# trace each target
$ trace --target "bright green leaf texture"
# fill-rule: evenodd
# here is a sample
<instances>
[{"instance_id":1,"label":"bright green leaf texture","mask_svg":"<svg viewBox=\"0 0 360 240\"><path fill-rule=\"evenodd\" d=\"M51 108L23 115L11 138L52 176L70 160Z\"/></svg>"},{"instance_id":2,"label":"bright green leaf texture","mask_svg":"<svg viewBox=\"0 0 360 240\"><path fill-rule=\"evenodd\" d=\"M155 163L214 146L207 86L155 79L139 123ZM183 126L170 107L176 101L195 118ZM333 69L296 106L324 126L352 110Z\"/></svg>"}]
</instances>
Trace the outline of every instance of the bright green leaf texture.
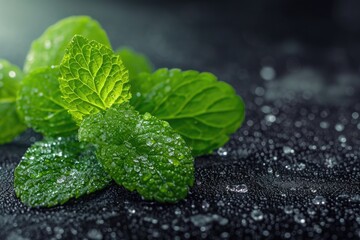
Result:
<instances>
[{"instance_id":1,"label":"bright green leaf texture","mask_svg":"<svg viewBox=\"0 0 360 240\"><path fill-rule=\"evenodd\" d=\"M109 47L111 46L105 31L101 27L98 22L86 16L72 16L74 17L69 17L62 20L49 27L40 37L33 42L30 50L28 53L24 67L24 72L30 72L35 69L41 67L49 67L53 65L59 65L64 54L67 46L73 36L77 34L82 35L92 40L95 40Z\"/></svg>"},{"instance_id":2,"label":"bright green leaf texture","mask_svg":"<svg viewBox=\"0 0 360 240\"><path fill-rule=\"evenodd\" d=\"M66 104L61 95L58 78L60 74L57 66L52 68L40 68L30 73L24 78L19 92L18 103L18 110L21 116L23 116L25 123L36 131L40 132L46 136L64 136L69 135L78 129L76 124L68 112L64 107Z\"/></svg>"},{"instance_id":3,"label":"bright green leaf texture","mask_svg":"<svg viewBox=\"0 0 360 240\"><path fill-rule=\"evenodd\" d=\"M243 101L229 84L219 81L212 73L200 73L196 71L181 71L177 69L160 69L152 74L144 73L131 80L133 97L131 101L132 105L141 113L148 112L160 119L165 120L181 135L192 149L195 156L209 153L216 148L223 146L229 139L229 135L235 132L241 125L244 119L245 114Z\"/></svg>"},{"instance_id":4,"label":"bright green leaf texture","mask_svg":"<svg viewBox=\"0 0 360 240\"><path fill-rule=\"evenodd\" d=\"M121 58L124 64L124 65L129 72L129 79L132 79L138 75L138 74L143 72L150 73L153 71L153 67L150 61L146 56L136 52L133 50L129 48L121 48L116 52Z\"/></svg>"},{"instance_id":5,"label":"bright green leaf texture","mask_svg":"<svg viewBox=\"0 0 360 240\"><path fill-rule=\"evenodd\" d=\"M111 178L107 175L96 159L93 149L86 144L78 142L73 136L66 138L48 139L36 143L28 149L14 173L15 177L14 182L16 195L26 204L30 206L45 206L49 207L58 204L62 204L73 198L78 198L83 195L91 193L104 188L111 182Z\"/></svg>"},{"instance_id":6,"label":"bright green leaf texture","mask_svg":"<svg viewBox=\"0 0 360 240\"><path fill-rule=\"evenodd\" d=\"M15 66L4 60L0 60L0 144L10 142L19 134L27 128L21 121L17 113L16 108L16 98L20 83L23 77L23 74L19 68Z\"/></svg>"},{"instance_id":7,"label":"bright green leaf texture","mask_svg":"<svg viewBox=\"0 0 360 240\"><path fill-rule=\"evenodd\" d=\"M93 143L98 147L97 156L103 167L117 183L132 191L135 190L142 195L145 199L163 202L174 202L186 197L189 187L192 186L194 179L194 160L191 154L191 150L186 145L185 141L171 128L167 122L158 119L148 113L142 115L135 111L127 102L120 105L115 105L106 111L84 118L79 130L79 140Z\"/></svg>"},{"instance_id":8,"label":"bright green leaf texture","mask_svg":"<svg viewBox=\"0 0 360 240\"><path fill-rule=\"evenodd\" d=\"M101 44L95 41L91 41L78 35L73 38L68 47L60 67L61 76L59 80L60 84L60 89L67 104L67 108L77 122L80 123L83 117L87 115L96 113L101 110L105 110L109 108L115 103L121 103L131 98L130 85L128 82L128 72L125 68L119 56L115 55L112 50Z\"/></svg>"}]
</instances>

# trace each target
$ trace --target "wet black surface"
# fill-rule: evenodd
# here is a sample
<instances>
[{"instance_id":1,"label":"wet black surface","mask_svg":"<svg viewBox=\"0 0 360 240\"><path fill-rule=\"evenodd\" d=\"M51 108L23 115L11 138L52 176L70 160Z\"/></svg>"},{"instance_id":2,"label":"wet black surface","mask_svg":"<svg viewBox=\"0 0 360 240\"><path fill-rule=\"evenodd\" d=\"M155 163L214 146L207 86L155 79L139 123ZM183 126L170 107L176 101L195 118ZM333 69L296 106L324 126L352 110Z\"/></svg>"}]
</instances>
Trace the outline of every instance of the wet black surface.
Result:
<instances>
[{"instance_id":1,"label":"wet black surface","mask_svg":"<svg viewBox=\"0 0 360 240\"><path fill-rule=\"evenodd\" d=\"M277 0L271 4L261 1L234 6L229 3L179 1L171 4L159 1L154 4L140 2L94 1L72 3L65 1L50 4L45 1L34 1L27 7L17 0L1 8L2 20L8 17L14 21L1 22L0 56L21 65L30 41L41 33L45 27L63 17L74 14L88 14L99 20L108 32L114 47L126 44L147 54L157 67L175 67L213 72L221 79L232 84L244 98L247 108L246 122L228 144L213 154L196 159L196 183L187 199L176 204L161 204L144 201L136 194L114 185L100 192L52 209L29 209L16 199L13 189L13 170L29 144L39 138L29 131L11 144L0 146L0 239L117 239L121 238L144 239L186 239L195 238L228 239L302 239L306 238L331 239L360 238L360 147L360 72L359 31L356 14L350 14L359 4L349 1L332 1L318 6L302 5L304 10ZM45 9L43 18L37 15L40 4ZM11 14L17 11L24 11L21 18ZM301 16L303 11L308 13L307 17Z\"/></svg>"}]
</instances>

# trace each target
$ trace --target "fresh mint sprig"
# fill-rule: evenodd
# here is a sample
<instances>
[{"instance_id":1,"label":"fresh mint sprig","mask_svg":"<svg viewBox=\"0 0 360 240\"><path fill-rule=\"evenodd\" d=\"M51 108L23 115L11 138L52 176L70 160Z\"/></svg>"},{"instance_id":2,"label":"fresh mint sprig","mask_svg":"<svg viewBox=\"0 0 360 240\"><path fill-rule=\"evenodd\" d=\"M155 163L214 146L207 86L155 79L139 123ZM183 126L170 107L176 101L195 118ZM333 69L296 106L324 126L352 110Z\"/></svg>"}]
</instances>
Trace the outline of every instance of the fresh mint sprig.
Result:
<instances>
[{"instance_id":1,"label":"fresh mint sprig","mask_svg":"<svg viewBox=\"0 0 360 240\"><path fill-rule=\"evenodd\" d=\"M0 112L9 109L11 114L4 121L0 121L0 141L9 141L24 129L21 119L30 127L46 136L45 140L36 143L28 149L15 171L14 180L16 195L28 206L53 206L104 188L113 180L131 191L136 191L146 199L164 202L175 202L185 198L194 181L194 156L208 153L226 143L230 135L238 129L244 118L244 103L231 86L218 80L213 74L194 71L182 71L178 69L160 69L152 73L153 69L152 65L146 57L126 48L114 53L111 48L105 32L97 22L88 17L80 16L62 20L52 26L38 39L33 42L24 67L26 75L22 83L19 83L23 77L21 71L7 64L4 72L14 71L18 77L15 82L0 79L6 88L0 89ZM5 108L1 104L7 103L8 99L12 99L10 108ZM14 99L17 99L19 116L16 112ZM9 88L14 88L15 92L8 94ZM6 123L14 120L11 126Z\"/></svg>"}]
</instances>

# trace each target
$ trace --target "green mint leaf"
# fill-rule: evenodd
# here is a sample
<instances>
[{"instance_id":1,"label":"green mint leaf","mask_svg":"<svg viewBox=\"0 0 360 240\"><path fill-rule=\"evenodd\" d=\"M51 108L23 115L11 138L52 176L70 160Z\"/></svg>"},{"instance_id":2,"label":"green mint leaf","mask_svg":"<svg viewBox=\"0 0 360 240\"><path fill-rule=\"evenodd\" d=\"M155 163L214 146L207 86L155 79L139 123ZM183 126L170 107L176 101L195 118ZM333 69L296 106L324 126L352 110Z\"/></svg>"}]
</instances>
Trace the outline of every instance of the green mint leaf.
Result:
<instances>
[{"instance_id":1,"label":"green mint leaf","mask_svg":"<svg viewBox=\"0 0 360 240\"><path fill-rule=\"evenodd\" d=\"M124 64L124 65L129 72L129 79L133 79L135 77L140 73L145 72L149 73L153 72L153 66L148 58L144 55L136 52L129 48L122 48L116 51L116 52L121 58Z\"/></svg>"},{"instance_id":2,"label":"green mint leaf","mask_svg":"<svg viewBox=\"0 0 360 240\"><path fill-rule=\"evenodd\" d=\"M218 81L216 77L210 73L200 73L196 71L181 71L177 69L160 69L152 74L143 73L131 81L133 97L131 101L132 105L141 113L148 112L162 120L166 120L184 139L193 150L195 156L209 153L216 148L223 146L229 139L229 135L235 132L240 126L244 119L244 103L231 86L224 82Z\"/></svg>"},{"instance_id":3,"label":"green mint leaf","mask_svg":"<svg viewBox=\"0 0 360 240\"><path fill-rule=\"evenodd\" d=\"M98 22L86 16L74 16L63 19L51 26L37 39L33 42L26 58L23 71L28 72L40 67L49 67L53 65L59 65L64 54L67 46L72 37L77 34L82 35L92 40L95 40L110 47L110 43L106 33L99 24Z\"/></svg>"},{"instance_id":4,"label":"green mint leaf","mask_svg":"<svg viewBox=\"0 0 360 240\"><path fill-rule=\"evenodd\" d=\"M30 206L45 206L49 207L67 202L70 198L77 198L104 188L111 182L111 178L105 172L98 162L93 151L93 147L91 147L86 144L78 142L73 136L66 138L48 139L36 143L29 148L16 168L14 175L14 183L16 195L26 204Z\"/></svg>"},{"instance_id":5,"label":"green mint leaf","mask_svg":"<svg viewBox=\"0 0 360 240\"><path fill-rule=\"evenodd\" d=\"M191 154L191 150L187 147L185 141L171 128L167 122L158 119L148 113L142 115L135 111L127 102L120 105L115 105L106 111L101 112L84 118L79 130L79 140L94 143L97 147L97 157L104 168L117 183L132 191L135 190L142 195L145 199L163 202L174 202L186 197L189 187L192 186L194 179L194 160Z\"/></svg>"},{"instance_id":6,"label":"green mint leaf","mask_svg":"<svg viewBox=\"0 0 360 240\"><path fill-rule=\"evenodd\" d=\"M65 136L71 134L79 128L65 108L66 103L61 96L58 79L60 75L58 67L48 68L40 68L33 71L24 78L20 89L17 103L19 112L28 126L41 133L46 136Z\"/></svg>"},{"instance_id":7,"label":"green mint leaf","mask_svg":"<svg viewBox=\"0 0 360 240\"><path fill-rule=\"evenodd\" d=\"M22 122L16 111L16 104L17 92L19 88L20 83L23 77L23 74L19 68L15 66L4 60L0 60L0 124L0 144L10 142L18 135L26 129L26 126Z\"/></svg>"},{"instance_id":8,"label":"green mint leaf","mask_svg":"<svg viewBox=\"0 0 360 240\"><path fill-rule=\"evenodd\" d=\"M87 115L96 113L109 108L115 103L121 103L131 98L130 89L130 85L128 82L128 74L119 56L114 55L111 49L95 41L91 41L81 36L75 36L71 41L67 49L64 57L60 66L61 76L59 79L60 85L60 89L67 104L67 108L77 122L80 123L83 117Z\"/></svg>"}]
</instances>

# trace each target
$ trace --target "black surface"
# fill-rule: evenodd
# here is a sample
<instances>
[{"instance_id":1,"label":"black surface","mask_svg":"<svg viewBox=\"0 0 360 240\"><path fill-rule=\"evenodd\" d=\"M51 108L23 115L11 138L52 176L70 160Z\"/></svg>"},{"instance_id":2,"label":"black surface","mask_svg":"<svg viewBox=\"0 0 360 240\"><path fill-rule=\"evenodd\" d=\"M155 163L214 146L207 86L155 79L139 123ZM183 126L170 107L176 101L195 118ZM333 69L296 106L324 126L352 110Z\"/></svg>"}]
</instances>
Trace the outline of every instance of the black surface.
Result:
<instances>
[{"instance_id":1,"label":"black surface","mask_svg":"<svg viewBox=\"0 0 360 240\"><path fill-rule=\"evenodd\" d=\"M354 1L320 1L315 5L310 1L243 1L237 5L218 1L158 1L150 3L146 1L36 1L18 1L0 1L0 56L21 66L31 41L39 35L47 26L68 15L85 14L97 18L107 31L114 47L128 45L148 55L157 67L175 67L213 72L222 80L231 83L244 98L247 108L247 116L243 127L234 135L229 143L212 155L196 159L196 183L187 199L176 204L161 204L144 201L136 194L114 185L105 190L58 207L47 209L29 209L16 199L13 189L13 170L29 144L40 137L28 132L11 144L0 146L0 239L117 239L121 238L144 239L178 239L201 238L224 239L302 239L306 238L325 239L360 238L360 192L359 185L360 131L359 70L360 63L358 2Z\"/></svg>"}]
</instances>

